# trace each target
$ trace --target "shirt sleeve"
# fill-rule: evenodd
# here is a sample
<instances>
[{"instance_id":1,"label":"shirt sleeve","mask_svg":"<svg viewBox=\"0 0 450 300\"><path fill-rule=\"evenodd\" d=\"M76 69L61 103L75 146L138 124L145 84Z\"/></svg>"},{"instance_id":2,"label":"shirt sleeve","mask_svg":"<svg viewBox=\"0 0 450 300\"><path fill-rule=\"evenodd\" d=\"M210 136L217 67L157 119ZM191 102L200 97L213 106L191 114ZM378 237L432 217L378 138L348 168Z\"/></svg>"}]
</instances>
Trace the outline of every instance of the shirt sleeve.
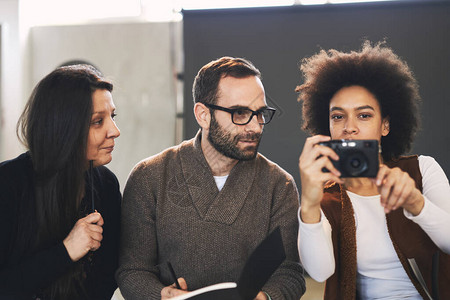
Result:
<instances>
[{"instance_id":1,"label":"shirt sleeve","mask_svg":"<svg viewBox=\"0 0 450 300\"><path fill-rule=\"evenodd\" d=\"M117 281L122 294L126 299L159 299L161 290L164 286L160 281L158 277L159 272L157 268L158 262L157 238L156 229L155 212L156 200L148 184L151 171L146 170L145 165L138 165L132 172L126 184L123 197L121 216L121 235L119 261L119 266L116 276Z\"/></svg>"},{"instance_id":2,"label":"shirt sleeve","mask_svg":"<svg viewBox=\"0 0 450 300\"><path fill-rule=\"evenodd\" d=\"M449 182L444 172L440 166L432 157L426 156L419 156L419 166L422 176L423 194L425 202L422 210L419 215L415 216L405 210L404 211L405 216L419 225L428 235L439 248L445 253L450 254L450 226L450 189Z\"/></svg>"},{"instance_id":3,"label":"shirt sleeve","mask_svg":"<svg viewBox=\"0 0 450 300\"><path fill-rule=\"evenodd\" d=\"M303 268L299 262L296 240L298 229L296 214L299 204L298 192L294 180L290 177L287 181L284 176L283 181L278 182L276 190L273 196L273 206L270 221L270 232L279 226L280 227L286 254L286 259L272 275L262 289L265 292L273 299L297 300L303 295L306 289L305 285L304 272Z\"/></svg>"},{"instance_id":4,"label":"shirt sleeve","mask_svg":"<svg viewBox=\"0 0 450 300\"><path fill-rule=\"evenodd\" d=\"M334 257L331 233L331 225L321 209L321 219L319 223L310 224L304 223L301 219L299 209L298 214L299 225L298 240L298 247L300 260L308 274L315 280L319 282L322 282L328 279L335 271L335 261Z\"/></svg>"},{"instance_id":5,"label":"shirt sleeve","mask_svg":"<svg viewBox=\"0 0 450 300\"><path fill-rule=\"evenodd\" d=\"M14 262L2 261L0 268L0 298L3 293L11 294L26 293L36 293L41 289L47 286L57 278L64 274L72 264L72 262L62 242L56 245L44 250L38 252L16 263Z\"/></svg>"},{"instance_id":6,"label":"shirt sleeve","mask_svg":"<svg viewBox=\"0 0 450 300\"><path fill-rule=\"evenodd\" d=\"M19 200L15 189L24 188L11 180L4 173L0 177L0 189L2 192L0 195L0 299L4 295L32 294L47 286L56 279L65 273L73 263L62 241L39 251L23 257L14 257L11 251L19 252L22 249L10 250L16 238L17 210L17 204Z\"/></svg>"}]
</instances>

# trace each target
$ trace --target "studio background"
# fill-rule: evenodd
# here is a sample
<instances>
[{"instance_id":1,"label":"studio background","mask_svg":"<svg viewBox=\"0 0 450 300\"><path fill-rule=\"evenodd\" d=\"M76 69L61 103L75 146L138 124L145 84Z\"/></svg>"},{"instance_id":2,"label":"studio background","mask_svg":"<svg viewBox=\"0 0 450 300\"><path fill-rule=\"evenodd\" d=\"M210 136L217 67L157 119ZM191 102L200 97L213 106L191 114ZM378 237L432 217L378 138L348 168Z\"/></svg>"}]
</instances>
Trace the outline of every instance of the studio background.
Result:
<instances>
[{"instance_id":1,"label":"studio background","mask_svg":"<svg viewBox=\"0 0 450 300\"><path fill-rule=\"evenodd\" d=\"M63 24L33 25L31 19L39 16L42 23L45 18L60 15L53 6L38 5L31 0L0 0L0 161L14 158L25 150L16 137L15 130L16 123L33 88L41 78L55 68L70 61L86 61L98 67L115 85L113 95L118 115L116 119L121 132L114 151L114 159L108 166L117 176L123 190L130 170L142 159L194 136L198 129L193 113L192 84L196 73L207 62L225 55L248 58L261 70L269 104L279 109L273 121L266 127L260 149L263 154L280 165L293 175L299 188L298 160L306 135L301 129L301 111L294 88L302 82L299 67L302 58L310 56L322 49L334 48L342 51L358 50L365 38L375 42L384 40L400 56L406 60L417 77L423 102L421 109L423 125L411 152L433 156L449 176L450 172L450 132L447 122L449 112L448 90L450 85L450 0L410 0L352 4L300 5L280 7L182 11L182 15L170 20L154 22L145 17L145 12L156 14L150 2L142 0L141 15L135 17L87 19L79 22L69 21ZM71 11L82 4L78 3L63 11Z\"/></svg>"},{"instance_id":2,"label":"studio background","mask_svg":"<svg viewBox=\"0 0 450 300\"><path fill-rule=\"evenodd\" d=\"M322 49L332 48L344 51L359 50L364 39L376 42L385 40L395 53L406 60L418 80L423 101L421 106L422 128L418 134L411 152L433 156L449 176L450 172L450 128L448 124L450 109L449 87L450 83L450 3L446 1L432 1L424 2L411 1L404 2L315 6L301 6L284 8L234 9L184 12L184 59L185 63L184 112L185 138L190 138L199 130L193 114L192 82L199 69L209 61L224 56L232 56L243 57L253 62L262 73L262 79L267 95L268 105L277 108L277 113L271 123L265 127L260 149L261 153L281 166L294 176L300 189L300 181L298 167L298 159L307 135L301 129L301 104L297 102L297 95L294 91L295 87L302 82L299 67L302 58L313 55Z\"/></svg>"},{"instance_id":3,"label":"studio background","mask_svg":"<svg viewBox=\"0 0 450 300\"><path fill-rule=\"evenodd\" d=\"M225 55L248 58L261 70L269 105L278 109L277 114L265 130L260 149L263 154L293 175L299 188L298 158L307 135L301 130L301 111L294 88L302 83L299 67L302 58L310 56L323 49L358 50L365 38L375 42L386 40L396 53L408 62L418 81L423 102L421 107L422 127L411 152L433 156L450 176L450 127L448 123L450 108L448 92L450 84L450 0L402 0L391 2L308 6L296 5L280 8L259 8L186 11L176 17L161 21L161 12L156 5L170 6L176 1L126 0L129 5L141 6L138 14L105 17L102 13L117 3L111 0L99 9L92 9L102 1L59 1L50 6L51 0L0 0L0 161L14 158L26 149L18 142L15 132L16 123L33 88L41 78L60 65L73 61L83 61L94 64L114 83L113 97L117 108L117 122L122 134L117 140L113 161L108 166L117 176L123 191L130 170L142 159L194 136L198 129L193 113L192 86L195 75L202 66L212 60ZM322 299L323 285L307 279L308 291L302 299L309 300ZM56 17L59 21L45 22ZM71 12L69 18L64 12ZM117 299L122 299L117 291Z\"/></svg>"}]
</instances>

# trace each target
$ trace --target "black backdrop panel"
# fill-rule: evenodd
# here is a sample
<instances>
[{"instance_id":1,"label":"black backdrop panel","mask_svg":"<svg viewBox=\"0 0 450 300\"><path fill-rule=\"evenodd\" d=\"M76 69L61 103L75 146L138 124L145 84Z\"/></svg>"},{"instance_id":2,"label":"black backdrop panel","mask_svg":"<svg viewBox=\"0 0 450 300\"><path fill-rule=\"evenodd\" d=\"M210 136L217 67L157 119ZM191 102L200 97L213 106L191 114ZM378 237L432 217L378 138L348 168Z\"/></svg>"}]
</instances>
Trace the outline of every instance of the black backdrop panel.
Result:
<instances>
[{"instance_id":1,"label":"black backdrop panel","mask_svg":"<svg viewBox=\"0 0 450 300\"><path fill-rule=\"evenodd\" d=\"M194 77L200 68L209 61L224 56L244 57L250 60L261 70L266 91L268 104L277 108L278 113L272 122L265 127L260 152L277 163L293 175L299 188L298 158L307 135L301 130L301 109L294 89L301 81L299 66L301 59L316 53L321 49L333 48L345 51L360 49L362 42L365 38L375 42L386 39L388 44L396 53L407 61L418 79L422 98L422 128L417 137L412 152L432 156L440 163L447 175L450 175L450 98L449 94L450 80L450 2L446 1L405 2L312 6L299 6L279 8L237 9L198 11L184 11L185 89L185 138L192 138L199 127L194 118L191 89Z\"/></svg>"}]
</instances>

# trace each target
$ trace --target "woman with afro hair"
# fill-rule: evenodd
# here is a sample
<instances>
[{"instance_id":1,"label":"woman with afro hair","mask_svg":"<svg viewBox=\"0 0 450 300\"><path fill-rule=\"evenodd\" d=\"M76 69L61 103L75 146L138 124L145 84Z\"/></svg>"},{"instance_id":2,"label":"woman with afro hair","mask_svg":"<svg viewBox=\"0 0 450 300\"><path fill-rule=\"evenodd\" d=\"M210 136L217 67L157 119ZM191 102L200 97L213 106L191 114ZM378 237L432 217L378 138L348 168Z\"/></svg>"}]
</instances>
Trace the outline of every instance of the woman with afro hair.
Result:
<instances>
[{"instance_id":1,"label":"woman with afro hair","mask_svg":"<svg viewBox=\"0 0 450 300\"><path fill-rule=\"evenodd\" d=\"M303 129L313 135L306 140L299 161L301 180L301 206L299 212L299 233L298 242L300 258L309 275L317 281L326 281L324 299L450 299L450 186L444 171L432 157L417 155L403 156L410 150L415 134L419 127L418 105L420 100L417 83L407 64L382 42L373 46L365 40L361 50L346 53L335 50L322 51L314 56L304 59L300 68L304 76L304 83L296 88L302 103ZM379 158L380 164L376 178L363 177L343 178L332 162L339 160L339 156L329 147L318 143L334 140L377 140L381 146Z\"/></svg>"}]
</instances>

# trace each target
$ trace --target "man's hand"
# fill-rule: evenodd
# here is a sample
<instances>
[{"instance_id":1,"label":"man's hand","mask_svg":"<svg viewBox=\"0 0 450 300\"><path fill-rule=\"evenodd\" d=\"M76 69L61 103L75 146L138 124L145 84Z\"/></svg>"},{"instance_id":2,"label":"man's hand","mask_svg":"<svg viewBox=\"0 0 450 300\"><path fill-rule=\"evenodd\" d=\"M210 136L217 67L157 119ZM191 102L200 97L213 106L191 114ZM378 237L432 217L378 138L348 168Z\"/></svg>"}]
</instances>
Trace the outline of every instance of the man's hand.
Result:
<instances>
[{"instance_id":1,"label":"man's hand","mask_svg":"<svg viewBox=\"0 0 450 300\"><path fill-rule=\"evenodd\" d=\"M253 299L256 300L268 300L268 299L265 293L263 292L259 292L258 295Z\"/></svg>"},{"instance_id":2,"label":"man's hand","mask_svg":"<svg viewBox=\"0 0 450 300\"><path fill-rule=\"evenodd\" d=\"M187 293L187 284L184 278L178 278L178 282L181 288L181 290L177 288L175 283L169 286L164 287L161 291L161 300L169 299L173 297L181 295Z\"/></svg>"}]
</instances>

